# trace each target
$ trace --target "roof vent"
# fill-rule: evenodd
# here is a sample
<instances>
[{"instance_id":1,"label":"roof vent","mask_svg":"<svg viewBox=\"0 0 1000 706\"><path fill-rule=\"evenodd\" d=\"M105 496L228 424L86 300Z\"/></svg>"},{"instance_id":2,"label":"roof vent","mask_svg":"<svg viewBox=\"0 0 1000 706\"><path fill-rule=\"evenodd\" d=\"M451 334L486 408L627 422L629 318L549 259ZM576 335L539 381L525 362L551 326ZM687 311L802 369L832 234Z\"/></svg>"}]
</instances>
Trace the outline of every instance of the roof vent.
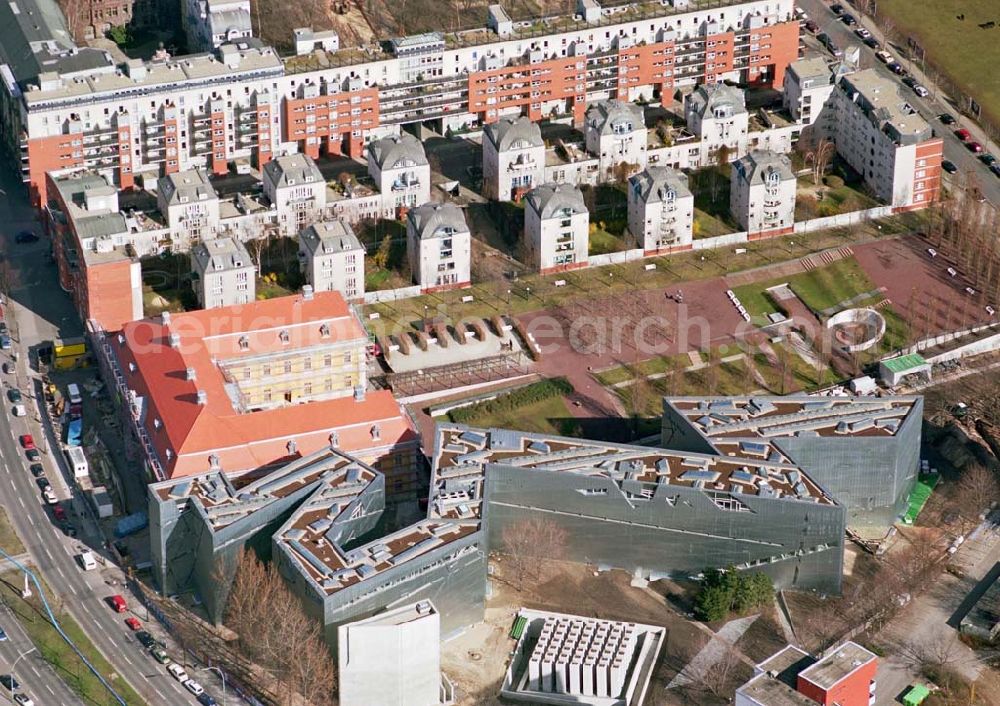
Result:
<instances>
[{"instance_id":1,"label":"roof vent","mask_svg":"<svg viewBox=\"0 0 1000 706\"><path fill-rule=\"evenodd\" d=\"M196 394L197 402L199 405L203 405L207 404L207 392L204 390L198 390Z\"/></svg>"},{"instance_id":2,"label":"roof vent","mask_svg":"<svg viewBox=\"0 0 1000 706\"><path fill-rule=\"evenodd\" d=\"M307 284L302 286L302 291L303 299L307 301L313 300L314 292L312 285Z\"/></svg>"},{"instance_id":3,"label":"roof vent","mask_svg":"<svg viewBox=\"0 0 1000 706\"><path fill-rule=\"evenodd\" d=\"M196 379L196 370L192 367L187 367L185 371L185 380L192 381Z\"/></svg>"},{"instance_id":4,"label":"roof vent","mask_svg":"<svg viewBox=\"0 0 1000 706\"><path fill-rule=\"evenodd\" d=\"M170 322L170 311L164 311L161 316L162 322L164 326L169 326Z\"/></svg>"},{"instance_id":5,"label":"roof vent","mask_svg":"<svg viewBox=\"0 0 1000 706\"><path fill-rule=\"evenodd\" d=\"M422 601L416 604L416 612L421 615L425 615L431 613L431 604L427 601Z\"/></svg>"},{"instance_id":6,"label":"roof vent","mask_svg":"<svg viewBox=\"0 0 1000 706\"><path fill-rule=\"evenodd\" d=\"M180 347L180 335L176 333L169 333L169 346L176 349Z\"/></svg>"}]
</instances>

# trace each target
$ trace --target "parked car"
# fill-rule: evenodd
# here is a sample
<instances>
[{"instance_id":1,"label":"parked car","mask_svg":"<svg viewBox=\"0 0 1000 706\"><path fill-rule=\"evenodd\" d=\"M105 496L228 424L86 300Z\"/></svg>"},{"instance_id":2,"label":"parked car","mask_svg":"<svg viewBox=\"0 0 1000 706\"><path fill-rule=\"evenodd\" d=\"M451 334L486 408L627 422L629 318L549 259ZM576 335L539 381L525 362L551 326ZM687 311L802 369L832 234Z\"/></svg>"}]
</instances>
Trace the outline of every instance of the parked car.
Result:
<instances>
[{"instance_id":1,"label":"parked car","mask_svg":"<svg viewBox=\"0 0 1000 706\"><path fill-rule=\"evenodd\" d=\"M208 694L203 692L197 696L197 701L203 706L217 706L217 701L213 697Z\"/></svg>"},{"instance_id":2,"label":"parked car","mask_svg":"<svg viewBox=\"0 0 1000 706\"><path fill-rule=\"evenodd\" d=\"M830 9L836 15L840 16L846 12L845 8L839 4L833 4Z\"/></svg>"},{"instance_id":3,"label":"parked car","mask_svg":"<svg viewBox=\"0 0 1000 706\"><path fill-rule=\"evenodd\" d=\"M23 449L27 450L34 449L35 445L32 435L28 434L24 434L19 437L19 442Z\"/></svg>"},{"instance_id":4,"label":"parked car","mask_svg":"<svg viewBox=\"0 0 1000 706\"><path fill-rule=\"evenodd\" d=\"M12 388L8 390L8 396L9 400L13 403L18 403L22 401L22 394L18 388Z\"/></svg>"},{"instance_id":5,"label":"parked car","mask_svg":"<svg viewBox=\"0 0 1000 706\"><path fill-rule=\"evenodd\" d=\"M966 147L972 152L977 154L982 152L983 148L981 144L975 141L970 141L966 143Z\"/></svg>"},{"instance_id":6,"label":"parked car","mask_svg":"<svg viewBox=\"0 0 1000 706\"><path fill-rule=\"evenodd\" d=\"M11 340L9 336L4 334L0 334L0 349L5 350L11 350L12 346Z\"/></svg>"},{"instance_id":7,"label":"parked car","mask_svg":"<svg viewBox=\"0 0 1000 706\"><path fill-rule=\"evenodd\" d=\"M39 488L39 490L43 492L50 487L50 483L46 477L43 475L36 478L36 483Z\"/></svg>"},{"instance_id":8,"label":"parked car","mask_svg":"<svg viewBox=\"0 0 1000 706\"><path fill-rule=\"evenodd\" d=\"M151 656L159 663L163 665L168 665L171 663L171 659L163 647L156 647L150 651Z\"/></svg>"},{"instance_id":9,"label":"parked car","mask_svg":"<svg viewBox=\"0 0 1000 706\"><path fill-rule=\"evenodd\" d=\"M954 125L956 122L955 118L949 114L943 113L938 116L939 121L945 125Z\"/></svg>"},{"instance_id":10,"label":"parked car","mask_svg":"<svg viewBox=\"0 0 1000 706\"><path fill-rule=\"evenodd\" d=\"M989 165L990 171L996 176L1000 177L1000 162L995 162Z\"/></svg>"},{"instance_id":11,"label":"parked car","mask_svg":"<svg viewBox=\"0 0 1000 706\"><path fill-rule=\"evenodd\" d=\"M957 173L958 169L956 165L950 161L944 159L941 164L943 171L944 171L950 174L954 174Z\"/></svg>"},{"instance_id":12,"label":"parked car","mask_svg":"<svg viewBox=\"0 0 1000 706\"><path fill-rule=\"evenodd\" d=\"M127 604L124 598L120 595L116 594L109 597L107 600L112 609L119 613L125 613L127 610Z\"/></svg>"},{"instance_id":13,"label":"parked car","mask_svg":"<svg viewBox=\"0 0 1000 706\"><path fill-rule=\"evenodd\" d=\"M135 633L135 636L138 642L147 650L156 644L156 640L149 632L142 630Z\"/></svg>"},{"instance_id":14,"label":"parked car","mask_svg":"<svg viewBox=\"0 0 1000 706\"><path fill-rule=\"evenodd\" d=\"M15 702L21 706L34 706L33 700L24 693L16 693L13 698Z\"/></svg>"},{"instance_id":15,"label":"parked car","mask_svg":"<svg viewBox=\"0 0 1000 706\"><path fill-rule=\"evenodd\" d=\"M142 626L141 622L134 616L130 616L124 621L127 626L133 632L137 632L141 630Z\"/></svg>"},{"instance_id":16,"label":"parked car","mask_svg":"<svg viewBox=\"0 0 1000 706\"><path fill-rule=\"evenodd\" d=\"M167 667L167 671L179 682L183 683L189 680L188 676L182 665L178 663L172 663Z\"/></svg>"},{"instance_id":17,"label":"parked car","mask_svg":"<svg viewBox=\"0 0 1000 706\"><path fill-rule=\"evenodd\" d=\"M841 21L847 26L851 27L857 24L856 19L852 15L848 14L841 15Z\"/></svg>"},{"instance_id":18,"label":"parked car","mask_svg":"<svg viewBox=\"0 0 1000 706\"><path fill-rule=\"evenodd\" d=\"M809 32L813 34L817 34L820 30L820 26L816 22L812 20L807 20L804 25L805 29Z\"/></svg>"},{"instance_id":19,"label":"parked car","mask_svg":"<svg viewBox=\"0 0 1000 706\"><path fill-rule=\"evenodd\" d=\"M191 693L196 696L198 696L204 693L204 689L198 682L194 680L189 678L183 682L184 687Z\"/></svg>"},{"instance_id":20,"label":"parked car","mask_svg":"<svg viewBox=\"0 0 1000 706\"><path fill-rule=\"evenodd\" d=\"M869 36L863 40L863 43L870 48L877 51L881 49L881 45L879 41L873 36Z\"/></svg>"},{"instance_id":21,"label":"parked car","mask_svg":"<svg viewBox=\"0 0 1000 706\"><path fill-rule=\"evenodd\" d=\"M51 506L57 505L59 501L53 490L50 486L43 491L43 498L46 503Z\"/></svg>"},{"instance_id":22,"label":"parked car","mask_svg":"<svg viewBox=\"0 0 1000 706\"><path fill-rule=\"evenodd\" d=\"M21 417L26 416L27 412L26 408L24 404L15 404L12 408L12 412L13 416L17 417Z\"/></svg>"},{"instance_id":23,"label":"parked car","mask_svg":"<svg viewBox=\"0 0 1000 706\"><path fill-rule=\"evenodd\" d=\"M25 230L17 233L15 237L15 242L19 244L24 244L37 242L39 239L37 235L30 231Z\"/></svg>"},{"instance_id":24,"label":"parked car","mask_svg":"<svg viewBox=\"0 0 1000 706\"><path fill-rule=\"evenodd\" d=\"M75 526L71 523L63 523L62 529L64 533L67 537L74 538L77 536L77 530Z\"/></svg>"},{"instance_id":25,"label":"parked car","mask_svg":"<svg viewBox=\"0 0 1000 706\"><path fill-rule=\"evenodd\" d=\"M858 26L854 31L855 35L859 37L860 39L864 40L872 36L869 30L863 27Z\"/></svg>"},{"instance_id":26,"label":"parked car","mask_svg":"<svg viewBox=\"0 0 1000 706\"><path fill-rule=\"evenodd\" d=\"M2 367L3 373L6 374L13 374L15 371L15 367L13 363L9 362L5 362Z\"/></svg>"},{"instance_id":27,"label":"parked car","mask_svg":"<svg viewBox=\"0 0 1000 706\"><path fill-rule=\"evenodd\" d=\"M902 65L897 62L893 62L888 64L888 68L895 74L901 76L905 74L906 72Z\"/></svg>"},{"instance_id":28,"label":"parked car","mask_svg":"<svg viewBox=\"0 0 1000 706\"><path fill-rule=\"evenodd\" d=\"M893 57L889 52L885 51L879 51L875 53L876 59L885 64L894 63L895 59Z\"/></svg>"},{"instance_id":29,"label":"parked car","mask_svg":"<svg viewBox=\"0 0 1000 706\"><path fill-rule=\"evenodd\" d=\"M15 679L13 675L9 674L2 674L0 677L0 683L9 690L13 691L20 688L20 683Z\"/></svg>"},{"instance_id":30,"label":"parked car","mask_svg":"<svg viewBox=\"0 0 1000 706\"><path fill-rule=\"evenodd\" d=\"M39 463L30 464L29 469L32 475L36 478L41 477L44 473L44 467Z\"/></svg>"},{"instance_id":31,"label":"parked car","mask_svg":"<svg viewBox=\"0 0 1000 706\"><path fill-rule=\"evenodd\" d=\"M0 628L0 642L4 642L8 640L8 636L2 628Z\"/></svg>"},{"instance_id":32,"label":"parked car","mask_svg":"<svg viewBox=\"0 0 1000 706\"><path fill-rule=\"evenodd\" d=\"M821 44L831 52L835 56L839 57L843 55L842 51L839 47L829 35L824 33L817 36L817 38Z\"/></svg>"},{"instance_id":33,"label":"parked car","mask_svg":"<svg viewBox=\"0 0 1000 706\"><path fill-rule=\"evenodd\" d=\"M959 139L964 142L971 140L971 135L970 131L964 128L960 128L954 131L954 135Z\"/></svg>"},{"instance_id":34,"label":"parked car","mask_svg":"<svg viewBox=\"0 0 1000 706\"><path fill-rule=\"evenodd\" d=\"M25 455L29 462L35 462L39 461L41 457L39 452L36 448L32 448L27 450Z\"/></svg>"},{"instance_id":35,"label":"parked car","mask_svg":"<svg viewBox=\"0 0 1000 706\"><path fill-rule=\"evenodd\" d=\"M919 97L923 98L929 96L929 90L920 84L917 84L912 87L914 91Z\"/></svg>"},{"instance_id":36,"label":"parked car","mask_svg":"<svg viewBox=\"0 0 1000 706\"><path fill-rule=\"evenodd\" d=\"M989 153L984 153L978 156L979 160L988 166L996 162L997 158L993 155Z\"/></svg>"},{"instance_id":37,"label":"parked car","mask_svg":"<svg viewBox=\"0 0 1000 706\"><path fill-rule=\"evenodd\" d=\"M67 514L64 508L61 504L55 504L52 508L54 518L58 521L63 522L67 520Z\"/></svg>"}]
</instances>

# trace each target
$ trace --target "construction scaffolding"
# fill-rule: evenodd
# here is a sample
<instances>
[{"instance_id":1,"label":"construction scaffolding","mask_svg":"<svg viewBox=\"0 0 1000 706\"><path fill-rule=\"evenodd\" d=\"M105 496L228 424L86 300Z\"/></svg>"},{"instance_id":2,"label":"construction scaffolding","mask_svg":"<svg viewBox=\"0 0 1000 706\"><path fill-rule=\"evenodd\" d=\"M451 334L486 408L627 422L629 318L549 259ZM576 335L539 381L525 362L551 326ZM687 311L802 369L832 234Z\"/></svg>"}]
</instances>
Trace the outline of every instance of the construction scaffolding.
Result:
<instances>
[{"instance_id":1,"label":"construction scaffolding","mask_svg":"<svg viewBox=\"0 0 1000 706\"><path fill-rule=\"evenodd\" d=\"M479 383L491 382L531 373L531 360L522 350L514 352L458 363L412 371L397 373L387 373L384 377L385 386L398 396L408 396L451 389Z\"/></svg>"}]
</instances>

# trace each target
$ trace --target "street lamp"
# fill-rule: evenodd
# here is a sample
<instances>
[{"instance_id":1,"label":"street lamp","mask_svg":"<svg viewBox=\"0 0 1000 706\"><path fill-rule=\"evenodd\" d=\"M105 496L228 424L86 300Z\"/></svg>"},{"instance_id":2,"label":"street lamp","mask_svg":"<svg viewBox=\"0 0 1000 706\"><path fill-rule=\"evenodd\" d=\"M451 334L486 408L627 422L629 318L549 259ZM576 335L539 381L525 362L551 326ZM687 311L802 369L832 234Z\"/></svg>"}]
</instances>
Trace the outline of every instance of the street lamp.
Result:
<instances>
[{"instance_id":1,"label":"street lamp","mask_svg":"<svg viewBox=\"0 0 1000 706\"><path fill-rule=\"evenodd\" d=\"M222 682L223 693L222 696L222 705L226 706L227 701L226 690L226 679L225 674L219 667L208 666L204 668L207 671L212 671L219 675Z\"/></svg>"},{"instance_id":2,"label":"street lamp","mask_svg":"<svg viewBox=\"0 0 1000 706\"><path fill-rule=\"evenodd\" d=\"M32 652L38 651L36 647L31 647L31 648L19 654L11 667L11 673L10 673L12 685L16 680L16 667L19 661L24 657Z\"/></svg>"}]
</instances>

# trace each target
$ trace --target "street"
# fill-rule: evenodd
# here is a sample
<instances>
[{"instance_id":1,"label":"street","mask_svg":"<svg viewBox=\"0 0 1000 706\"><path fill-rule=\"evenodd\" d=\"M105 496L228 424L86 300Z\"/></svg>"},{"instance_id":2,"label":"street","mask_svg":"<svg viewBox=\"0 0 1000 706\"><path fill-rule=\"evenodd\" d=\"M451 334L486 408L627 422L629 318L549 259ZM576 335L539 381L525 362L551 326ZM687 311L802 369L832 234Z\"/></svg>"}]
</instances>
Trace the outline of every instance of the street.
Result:
<instances>
[{"instance_id":1,"label":"street","mask_svg":"<svg viewBox=\"0 0 1000 706\"><path fill-rule=\"evenodd\" d=\"M107 561L108 569L83 572L76 558L82 549L90 547L98 556L108 557L98 530L90 515L89 503L75 491L58 439L53 436L51 426L40 427L39 420L44 418L44 403L34 397L41 391L29 367L29 350L43 340L79 335L83 329L67 295L58 288L55 265L48 260L49 244L45 236L37 243L25 245L14 244L14 233L26 229L42 235L19 185L10 185L8 176L0 184L7 197L0 201L0 222L4 223L2 236L9 289L5 317L11 327L18 356L15 376L5 376L4 395L12 383L19 386L29 409L29 416L13 419L5 399L5 413L0 415L0 496L14 528L39 572L43 575L50 588L64 598L65 608L85 631L92 642L123 678L151 704L196 703L194 697L144 650L124 624L125 615L115 614L106 603L107 597L120 592L132 603L136 602L121 586L122 573ZM26 433L32 434L40 450L48 479L80 533L77 539L69 539L56 527L31 474L16 437ZM22 662L36 670L18 676L28 694L39 695L48 679L34 679L38 667L26 656ZM216 677L197 670L191 670L191 676L218 694ZM173 657L181 658L180 652L167 646ZM9 656L0 643L0 658ZM3 625L9 634L15 634L13 626ZM157 627L144 622L144 627L155 632ZM148 616L140 609L140 619ZM116 581L111 587L105 581Z\"/></svg>"},{"instance_id":2,"label":"street","mask_svg":"<svg viewBox=\"0 0 1000 706\"><path fill-rule=\"evenodd\" d=\"M953 176L942 173L945 182L954 182L965 174L973 174L984 197L995 206L1000 205L1000 177L995 176L954 134L955 129L966 128L973 132L973 138L982 144L986 153L991 151L982 131L969 120L961 115L956 107L945 100L941 93L926 78L912 62L904 60L894 46L886 46L882 34L871 19L863 16L847 3L842 3L853 16L883 44L883 48L891 53L931 93L922 99L874 56L874 50L864 45L859 37L830 10L831 3L820 0L797 0L797 3L820 28L820 32L829 35L842 50L858 46L866 59L861 65L872 65L880 74L889 78L899 85L906 101L924 117L944 143L944 158L957 166L959 172ZM818 44L814 36L803 28L802 36L806 38L806 46L832 60L832 55ZM938 116L946 111L958 121L955 125L948 126L941 123Z\"/></svg>"}]
</instances>

